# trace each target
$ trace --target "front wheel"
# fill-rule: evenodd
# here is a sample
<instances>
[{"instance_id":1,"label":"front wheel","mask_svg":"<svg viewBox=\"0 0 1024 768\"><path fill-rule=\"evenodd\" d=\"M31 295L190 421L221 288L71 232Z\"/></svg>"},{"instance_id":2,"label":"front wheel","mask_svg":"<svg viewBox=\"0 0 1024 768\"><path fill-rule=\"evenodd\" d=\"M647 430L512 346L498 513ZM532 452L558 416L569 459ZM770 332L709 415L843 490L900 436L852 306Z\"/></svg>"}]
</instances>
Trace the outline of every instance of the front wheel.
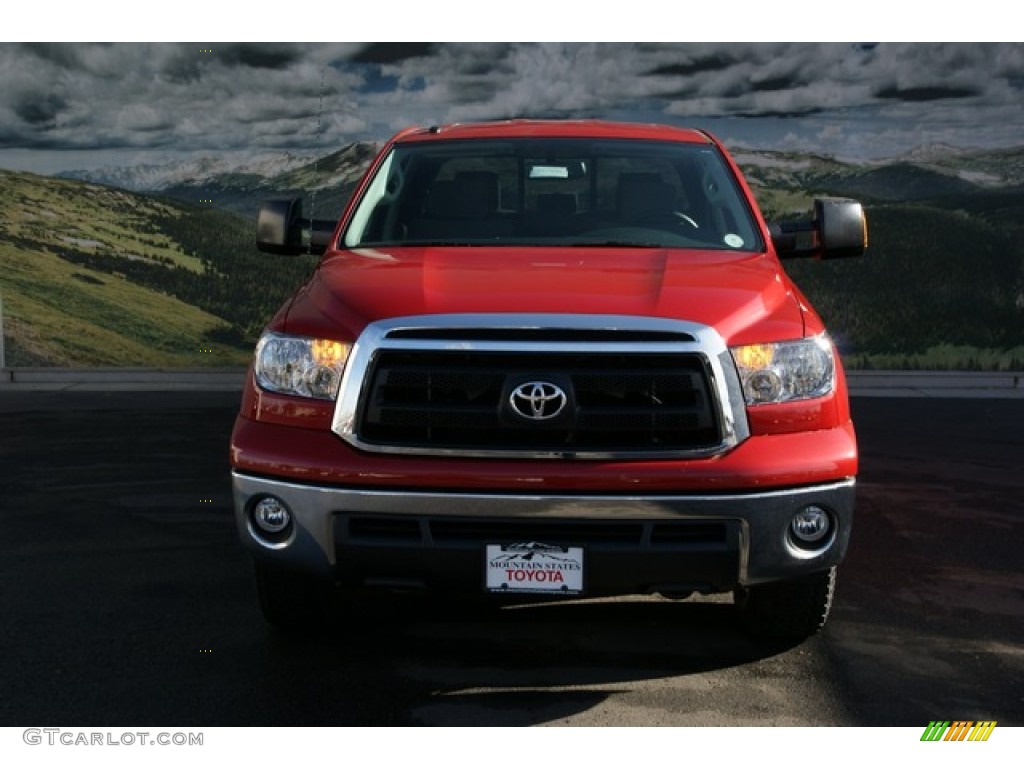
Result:
<instances>
[{"instance_id":1,"label":"front wheel","mask_svg":"<svg viewBox=\"0 0 1024 768\"><path fill-rule=\"evenodd\" d=\"M749 634L760 639L785 640L803 640L819 631L826 623L833 600L837 570L834 566L828 570L791 580L752 586L738 589L734 594L736 608L741 625Z\"/></svg>"},{"instance_id":2,"label":"front wheel","mask_svg":"<svg viewBox=\"0 0 1024 768\"><path fill-rule=\"evenodd\" d=\"M306 575L275 568L254 562L256 587L262 612L267 622L282 630L289 632L315 629L327 626L330 622L333 592L333 585Z\"/></svg>"}]
</instances>

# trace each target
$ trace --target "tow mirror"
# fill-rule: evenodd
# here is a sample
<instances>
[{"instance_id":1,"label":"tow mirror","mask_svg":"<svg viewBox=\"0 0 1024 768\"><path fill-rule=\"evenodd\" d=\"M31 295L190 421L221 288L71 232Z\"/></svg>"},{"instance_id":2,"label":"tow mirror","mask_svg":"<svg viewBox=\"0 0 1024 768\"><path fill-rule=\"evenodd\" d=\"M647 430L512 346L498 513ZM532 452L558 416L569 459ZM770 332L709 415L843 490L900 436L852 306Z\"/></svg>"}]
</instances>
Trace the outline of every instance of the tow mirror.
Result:
<instances>
[{"instance_id":1,"label":"tow mirror","mask_svg":"<svg viewBox=\"0 0 1024 768\"><path fill-rule=\"evenodd\" d=\"M814 219L770 224L769 229L777 255L781 258L811 258L828 259L854 257L863 255L868 243L867 222L862 206L858 201L830 198L821 198L814 201Z\"/></svg>"},{"instance_id":2,"label":"tow mirror","mask_svg":"<svg viewBox=\"0 0 1024 768\"><path fill-rule=\"evenodd\" d=\"M258 215L256 244L258 249L263 252L284 255L315 254L322 255L331 242L335 226L334 221L306 219L302 217L302 202L299 198L283 200L273 200L265 202L261 207Z\"/></svg>"}]
</instances>

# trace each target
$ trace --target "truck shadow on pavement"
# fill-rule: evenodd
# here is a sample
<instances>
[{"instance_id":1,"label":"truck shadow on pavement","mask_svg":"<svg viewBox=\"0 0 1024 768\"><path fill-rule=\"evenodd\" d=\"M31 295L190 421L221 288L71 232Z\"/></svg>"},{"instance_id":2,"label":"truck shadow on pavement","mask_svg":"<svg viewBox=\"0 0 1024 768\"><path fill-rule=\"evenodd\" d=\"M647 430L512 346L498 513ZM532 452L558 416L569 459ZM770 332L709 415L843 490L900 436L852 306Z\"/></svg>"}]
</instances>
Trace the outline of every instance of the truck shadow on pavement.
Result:
<instances>
[{"instance_id":1,"label":"truck shadow on pavement","mask_svg":"<svg viewBox=\"0 0 1024 768\"><path fill-rule=\"evenodd\" d=\"M794 644L760 644L743 635L733 621L732 604L639 598L498 607L466 601L387 595L382 598L352 603L337 626L302 638L269 629L267 647L279 679L295 682L294 675L308 676L295 660L328 655L377 670L404 702L395 714L403 724L511 726L546 724L608 725L713 724L706 693L737 683L751 671L749 666L792 650ZM650 706L636 712L616 706L614 716L601 713L611 699L659 697L670 687L689 702L680 710L656 714ZM700 679L736 668L729 682ZM334 666L333 674L340 674L343 666Z\"/></svg>"}]
</instances>

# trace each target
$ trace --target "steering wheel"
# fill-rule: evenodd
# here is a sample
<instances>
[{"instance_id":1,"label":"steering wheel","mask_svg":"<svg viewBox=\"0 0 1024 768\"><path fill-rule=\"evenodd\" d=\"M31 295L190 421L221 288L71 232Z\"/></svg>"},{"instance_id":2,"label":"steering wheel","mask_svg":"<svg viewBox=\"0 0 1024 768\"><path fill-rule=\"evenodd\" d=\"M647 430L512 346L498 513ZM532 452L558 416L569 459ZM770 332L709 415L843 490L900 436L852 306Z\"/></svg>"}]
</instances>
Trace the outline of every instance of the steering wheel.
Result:
<instances>
[{"instance_id":1,"label":"steering wheel","mask_svg":"<svg viewBox=\"0 0 1024 768\"><path fill-rule=\"evenodd\" d=\"M695 229L700 229L700 228L697 222L687 214L679 211L673 211L672 214L676 217L682 222L687 223Z\"/></svg>"},{"instance_id":2,"label":"steering wheel","mask_svg":"<svg viewBox=\"0 0 1024 768\"><path fill-rule=\"evenodd\" d=\"M662 226L676 224L684 224L688 225L694 229L700 229L699 224L691 217L687 214L682 212L681 211L650 211L636 218L633 223L641 226L646 225Z\"/></svg>"}]
</instances>

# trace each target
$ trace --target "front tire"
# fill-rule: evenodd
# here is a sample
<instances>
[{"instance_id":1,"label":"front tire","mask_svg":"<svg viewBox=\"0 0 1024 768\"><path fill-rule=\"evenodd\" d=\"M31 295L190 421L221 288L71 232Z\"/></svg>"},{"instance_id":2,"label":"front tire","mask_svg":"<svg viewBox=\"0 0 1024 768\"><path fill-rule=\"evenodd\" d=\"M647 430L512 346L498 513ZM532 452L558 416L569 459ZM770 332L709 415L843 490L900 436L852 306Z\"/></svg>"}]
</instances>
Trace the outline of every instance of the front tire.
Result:
<instances>
[{"instance_id":1,"label":"front tire","mask_svg":"<svg viewBox=\"0 0 1024 768\"><path fill-rule=\"evenodd\" d=\"M828 570L791 580L752 586L736 590L734 596L739 621L746 632L758 639L797 641L804 640L821 630L827 622L834 596L837 568L833 566Z\"/></svg>"},{"instance_id":2,"label":"front tire","mask_svg":"<svg viewBox=\"0 0 1024 768\"><path fill-rule=\"evenodd\" d=\"M254 562L256 587L262 612L267 622L278 628L287 632L305 631L326 627L329 623L334 590L331 584L303 574L275 568Z\"/></svg>"}]
</instances>

